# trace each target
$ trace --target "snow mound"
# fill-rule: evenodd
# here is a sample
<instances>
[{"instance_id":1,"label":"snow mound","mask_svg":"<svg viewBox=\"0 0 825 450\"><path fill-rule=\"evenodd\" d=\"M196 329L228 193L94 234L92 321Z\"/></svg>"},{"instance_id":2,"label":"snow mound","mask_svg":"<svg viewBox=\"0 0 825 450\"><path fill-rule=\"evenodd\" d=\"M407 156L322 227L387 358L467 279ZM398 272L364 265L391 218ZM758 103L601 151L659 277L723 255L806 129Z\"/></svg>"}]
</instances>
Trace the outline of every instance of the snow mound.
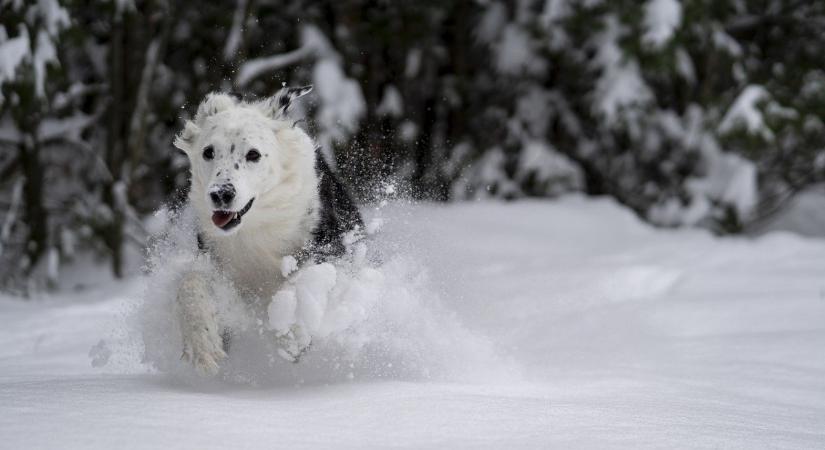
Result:
<instances>
[{"instance_id":1,"label":"snow mound","mask_svg":"<svg viewBox=\"0 0 825 450\"><path fill-rule=\"evenodd\" d=\"M194 224L189 210L170 218L169 224L150 251L148 276L143 301L132 320L133 327L144 343L144 363L156 370L195 384L201 379L187 362L181 360L182 339L175 310L175 295L179 281L186 271L194 269L209 274L220 321L231 329L231 344L228 357L221 364L220 379L233 383L257 385L298 385L306 383L342 382L357 379L455 379L482 381L511 375L514 371L497 358L490 342L466 329L442 303L441 296L433 287L422 264L402 253L392 255L375 242L358 242L352 245L347 255L335 261L297 267L293 258L285 258L281 270L289 278L271 299L244 299L208 257L197 255Z\"/></svg>"}]
</instances>

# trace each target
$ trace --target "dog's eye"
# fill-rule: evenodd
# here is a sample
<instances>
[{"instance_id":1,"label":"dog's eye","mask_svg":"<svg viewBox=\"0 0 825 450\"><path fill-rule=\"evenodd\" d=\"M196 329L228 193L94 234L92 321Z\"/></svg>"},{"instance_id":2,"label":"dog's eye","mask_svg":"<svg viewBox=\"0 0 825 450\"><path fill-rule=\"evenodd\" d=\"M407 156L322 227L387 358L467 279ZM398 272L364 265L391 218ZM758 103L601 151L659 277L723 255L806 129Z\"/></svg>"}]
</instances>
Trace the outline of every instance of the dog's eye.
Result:
<instances>
[{"instance_id":1,"label":"dog's eye","mask_svg":"<svg viewBox=\"0 0 825 450\"><path fill-rule=\"evenodd\" d=\"M246 155L246 160L252 162L256 162L260 159L261 155L256 149L250 149Z\"/></svg>"},{"instance_id":2,"label":"dog's eye","mask_svg":"<svg viewBox=\"0 0 825 450\"><path fill-rule=\"evenodd\" d=\"M203 151L203 158L206 160L212 160L214 157L214 149L211 145L206 147L205 147Z\"/></svg>"}]
</instances>

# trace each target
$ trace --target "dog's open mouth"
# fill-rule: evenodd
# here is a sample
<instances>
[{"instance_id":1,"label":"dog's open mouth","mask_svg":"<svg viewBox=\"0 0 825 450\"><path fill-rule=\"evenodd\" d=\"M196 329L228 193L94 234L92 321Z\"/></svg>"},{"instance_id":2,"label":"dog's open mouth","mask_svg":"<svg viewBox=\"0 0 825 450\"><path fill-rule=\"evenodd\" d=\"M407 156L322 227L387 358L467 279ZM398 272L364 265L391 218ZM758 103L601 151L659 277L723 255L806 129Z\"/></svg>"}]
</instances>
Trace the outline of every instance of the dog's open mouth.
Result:
<instances>
[{"instance_id":1,"label":"dog's open mouth","mask_svg":"<svg viewBox=\"0 0 825 450\"><path fill-rule=\"evenodd\" d=\"M253 203L254 199L253 197L240 211L213 211L212 220L215 226L225 231L228 231L240 224L242 218L250 209Z\"/></svg>"}]
</instances>

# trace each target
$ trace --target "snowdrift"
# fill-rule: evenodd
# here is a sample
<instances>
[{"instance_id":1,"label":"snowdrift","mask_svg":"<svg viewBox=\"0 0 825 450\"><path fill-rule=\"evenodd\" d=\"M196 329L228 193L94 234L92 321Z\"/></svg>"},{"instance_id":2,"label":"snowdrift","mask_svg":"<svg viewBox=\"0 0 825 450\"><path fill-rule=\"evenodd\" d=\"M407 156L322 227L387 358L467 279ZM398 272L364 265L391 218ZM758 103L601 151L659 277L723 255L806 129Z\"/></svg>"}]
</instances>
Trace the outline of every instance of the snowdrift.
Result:
<instances>
[{"instance_id":1,"label":"snowdrift","mask_svg":"<svg viewBox=\"0 0 825 450\"><path fill-rule=\"evenodd\" d=\"M290 363L251 331L237 347L218 381L202 382L180 363L174 327L165 327L168 297L162 278L138 279L31 301L0 297L0 436L9 448L109 448L124 445L123 436L129 436L128 447L245 448L446 448L648 447L821 448L825 443L825 241L775 231L756 238L718 238L699 230L654 230L611 201L567 196L555 202L471 203L445 206L392 204L378 213L386 225L370 242L362 265L354 258L314 269L294 279L295 317L313 322L319 340L298 364ZM321 315L298 311L301 286L323 286ZM268 331L284 329L278 321L261 325ZM150 329L145 349L140 335ZM146 298L142 313L133 305ZM379 249L381 261L368 256Z\"/></svg>"}]
</instances>

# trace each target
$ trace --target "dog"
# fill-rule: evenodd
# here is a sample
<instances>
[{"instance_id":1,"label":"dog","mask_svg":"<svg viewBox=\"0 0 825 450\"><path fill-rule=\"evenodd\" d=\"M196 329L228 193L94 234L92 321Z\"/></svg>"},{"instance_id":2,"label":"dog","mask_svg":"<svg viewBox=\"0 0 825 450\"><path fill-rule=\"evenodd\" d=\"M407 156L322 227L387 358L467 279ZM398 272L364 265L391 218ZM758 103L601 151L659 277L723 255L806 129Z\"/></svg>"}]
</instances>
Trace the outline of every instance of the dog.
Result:
<instances>
[{"instance_id":1,"label":"dog","mask_svg":"<svg viewBox=\"0 0 825 450\"><path fill-rule=\"evenodd\" d=\"M210 93L200 104L193 119L186 122L183 129L174 140L174 146L186 154L190 162L191 182L188 201L194 210L198 226L198 248L210 257L244 297L271 298L285 279L281 267L284 257L293 256L299 263L311 260L319 262L345 253L345 235L363 230L363 223L357 207L310 137L289 115L293 101L311 92L312 86L283 88L273 96L262 100L247 101L227 93ZM207 274L192 269L182 275L176 298L176 303L183 340L183 359L191 362L200 373L212 375L219 371L220 363L227 355L230 333L217 317Z\"/></svg>"}]
</instances>

